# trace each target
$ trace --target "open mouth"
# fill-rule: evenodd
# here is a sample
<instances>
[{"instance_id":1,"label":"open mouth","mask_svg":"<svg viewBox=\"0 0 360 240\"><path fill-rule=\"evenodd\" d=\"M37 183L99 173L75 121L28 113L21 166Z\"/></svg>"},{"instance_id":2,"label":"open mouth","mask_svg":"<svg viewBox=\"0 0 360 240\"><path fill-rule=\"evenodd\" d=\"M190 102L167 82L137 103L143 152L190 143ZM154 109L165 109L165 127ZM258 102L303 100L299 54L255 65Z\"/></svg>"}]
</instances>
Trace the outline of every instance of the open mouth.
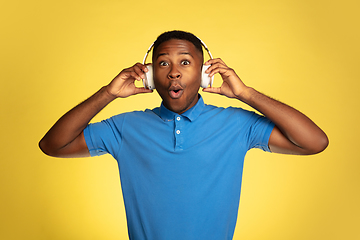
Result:
<instances>
[{"instance_id":1,"label":"open mouth","mask_svg":"<svg viewBox=\"0 0 360 240\"><path fill-rule=\"evenodd\" d=\"M171 98L175 99L180 98L183 93L183 90L177 89L179 90L171 90L169 93Z\"/></svg>"},{"instance_id":2,"label":"open mouth","mask_svg":"<svg viewBox=\"0 0 360 240\"><path fill-rule=\"evenodd\" d=\"M172 85L169 89L169 94L171 98L175 99L180 98L183 93L183 88L179 85Z\"/></svg>"}]
</instances>

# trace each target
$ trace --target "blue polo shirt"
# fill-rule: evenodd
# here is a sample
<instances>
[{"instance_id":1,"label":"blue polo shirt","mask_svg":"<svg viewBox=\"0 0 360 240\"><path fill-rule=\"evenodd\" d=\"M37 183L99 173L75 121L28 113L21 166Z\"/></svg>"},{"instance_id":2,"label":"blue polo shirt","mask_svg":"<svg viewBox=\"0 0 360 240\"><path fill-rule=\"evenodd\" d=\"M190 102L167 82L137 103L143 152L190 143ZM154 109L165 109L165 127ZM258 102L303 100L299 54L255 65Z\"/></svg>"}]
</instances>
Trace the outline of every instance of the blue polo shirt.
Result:
<instances>
[{"instance_id":1,"label":"blue polo shirt","mask_svg":"<svg viewBox=\"0 0 360 240\"><path fill-rule=\"evenodd\" d=\"M98 123L90 124L84 131L85 138L90 154L94 156L109 153L117 160L118 164L127 219L129 238L135 240L145 239L166 240L232 239L235 228L239 204L244 157L247 151L252 148L259 148L269 152L268 143L274 124L264 117L240 108L222 108L204 104L201 96L196 105L181 115L174 113L162 105L152 110L138 111L120 114Z\"/></svg>"}]
</instances>

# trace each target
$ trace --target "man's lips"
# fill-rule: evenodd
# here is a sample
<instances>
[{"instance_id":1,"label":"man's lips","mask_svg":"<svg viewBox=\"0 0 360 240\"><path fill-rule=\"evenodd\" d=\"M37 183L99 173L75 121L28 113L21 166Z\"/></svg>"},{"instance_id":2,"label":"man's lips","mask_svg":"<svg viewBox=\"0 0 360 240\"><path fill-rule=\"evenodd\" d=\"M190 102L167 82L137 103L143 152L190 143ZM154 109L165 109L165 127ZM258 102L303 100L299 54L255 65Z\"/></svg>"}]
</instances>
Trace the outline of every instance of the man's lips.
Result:
<instances>
[{"instance_id":1,"label":"man's lips","mask_svg":"<svg viewBox=\"0 0 360 240\"><path fill-rule=\"evenodd\" d=\"M180 98L182 96L183 92L183 90L178 90L174 91L176 90L173 90L169 91L169 94L171 98L176 99Z\"/></svg>"},{"instance_id":2,"label":"man's lips","mask_svg":"<svg viewBox=\"0 0 360 240\"><path fill-rule=\"evenodd\" d=\"M176 99L180 98L182 95L184 91L182 87L178 84L174 84L176 85L171 85L169 89L169 94L171 98Z\"/></svg>"}]
</instances>

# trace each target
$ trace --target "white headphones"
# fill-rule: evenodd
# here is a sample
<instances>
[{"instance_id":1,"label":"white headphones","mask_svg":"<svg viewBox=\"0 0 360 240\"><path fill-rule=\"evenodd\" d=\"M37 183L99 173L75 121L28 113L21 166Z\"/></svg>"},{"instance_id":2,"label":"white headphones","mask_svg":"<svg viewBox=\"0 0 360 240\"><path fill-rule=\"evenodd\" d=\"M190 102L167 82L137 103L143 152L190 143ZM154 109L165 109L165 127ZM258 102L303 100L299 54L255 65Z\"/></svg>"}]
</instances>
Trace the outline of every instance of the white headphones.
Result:
<instances>
[{"instance_id":1,"label":"white headphones","mask_svg":"<svg viewBox=\"0 0 360 240\"><path fill-rule=\"evenodd\" d=\"M147 65L148 72L145 73L145 79L143 79L143 83L144 87L151 90L155 89L155 86L153 78L153 66L151 65ZM210 87L212 87L214 77L209 77L209 74L205 73L205 71L212 65L203 65L202 68L201 83L201 87L203 88L207 88L210 83ZM205 49L209 55L212 60L213 58L209 50L206 45L202 40L198 38ZM155 42L150 45L150 46L147 52L144 57L143 62L144 65L145 63L146 59L153 46Z\"/></svg>"}]
</instances>

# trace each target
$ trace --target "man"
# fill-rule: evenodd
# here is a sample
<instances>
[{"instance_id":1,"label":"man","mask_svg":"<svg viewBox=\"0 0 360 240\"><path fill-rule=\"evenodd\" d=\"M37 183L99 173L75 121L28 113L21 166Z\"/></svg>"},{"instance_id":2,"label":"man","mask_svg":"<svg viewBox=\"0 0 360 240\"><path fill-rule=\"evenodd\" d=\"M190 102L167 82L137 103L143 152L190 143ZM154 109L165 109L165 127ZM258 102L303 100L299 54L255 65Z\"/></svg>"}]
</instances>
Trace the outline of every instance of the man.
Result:
<instances>
[{"instance_id":1,"label":"man","mask_svg":"<svg viewBox=\"0 0 360 240\"><path fill-rule=\"evenodd\" d=\"M39 143L40 147L46 154L57 157L84 157L111 153L118 162L126 212L130 239L232 239L235 227L240 195L243 161L247 150L257 147L270 152L302 155L319 153L327 147L328 139L324 132L302 113L288 106L270 98L245 85L233 70L220 59L211 59L204 64L211 65L206 72L212 75L219 73L224 81L219 88L209 87L202 90L206 92L221 94L231 98L236 98L261 112L263 116L238 108L220 108L204 104L202 97L198 93L203 62L201 41L190 33L174 31L161 34L154 44L152 64L155 87L163 101L160 107L149 110L121 114L104 121L89 125L90 120L109 103L117 98L124 98L140 93L151 93L152 90L136 87L134 81L143 79L148 71L145 65L139 63L122 71L111 82L85 101L60 118Z\"/></svg>"}]
</instances>

